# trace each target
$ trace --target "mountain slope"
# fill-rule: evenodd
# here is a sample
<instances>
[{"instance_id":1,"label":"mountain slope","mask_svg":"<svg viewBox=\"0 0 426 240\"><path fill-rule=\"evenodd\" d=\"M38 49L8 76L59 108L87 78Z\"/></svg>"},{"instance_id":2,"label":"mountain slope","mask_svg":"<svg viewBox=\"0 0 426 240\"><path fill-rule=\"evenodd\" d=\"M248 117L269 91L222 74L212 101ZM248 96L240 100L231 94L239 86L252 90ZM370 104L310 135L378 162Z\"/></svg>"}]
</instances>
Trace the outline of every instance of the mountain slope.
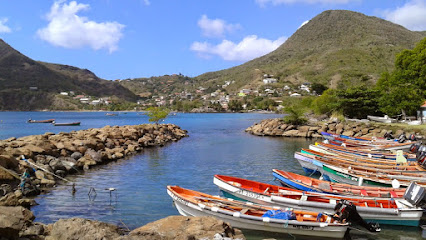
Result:
<instances>
[{"instance_id":1,"label":"mountain slope","mask_svg":"<svg viewBox=\"0 0 426 240\"><path fill-rule=\"evenodd\" d=\"M335 88L343 88L356 85L373 85L382 72L393 69L395 55L404 49L411 48L426 35L425 32L415 32L408 30L401 26L379 18L367 16L360 13L343 10L329 10L318 15L295 32L287 41L274 51L266 55L236 67L220 71L202 74L196 78L199 83L209 85L221 84L225 81L236 81L227 88L231 91L258 86L261 82L263 74L273 74L281 83L290 84L298 84L306 82L319 83Z\"/></svg>"},{"instance_id":2,"label":"mountain slope","mask_svg":"<svg viewBox=\"0 0 426 240\"><path fill-rule=\"evenodd\" d=\"M37 62L29 58L17 51L0 39L0 110L30 110L47 109L51 108L54 103L59 101L55 97L60 91L73 91L77 93L90 95L95 97L110 96L116 96L122 99L135 101L136 97L132 92L115 82L100 79L88 70L83 70L73 67L61 65ZM37 87L36 91L30 89L30 87Z\"/></svg>"}]
</instances>

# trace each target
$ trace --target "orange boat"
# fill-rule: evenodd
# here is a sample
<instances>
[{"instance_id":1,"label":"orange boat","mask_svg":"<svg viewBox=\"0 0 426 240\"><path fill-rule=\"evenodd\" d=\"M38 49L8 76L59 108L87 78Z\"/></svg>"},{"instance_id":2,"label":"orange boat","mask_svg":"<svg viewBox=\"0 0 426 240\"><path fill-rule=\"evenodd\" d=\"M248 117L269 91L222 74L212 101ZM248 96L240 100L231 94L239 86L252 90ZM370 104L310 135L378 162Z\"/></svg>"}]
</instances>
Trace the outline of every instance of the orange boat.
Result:
<instances>
[{"instance_id":1,"label":"orange boat","mask_svg":"<svg viewBox=\"0 0 426 240\"><path fill-rule=\"evenodd\" d=\"M374 222L384 224L399 225L418 226L420 219L423 214L423 209L414 206L404 199L378 198L365 197L345 195L335 195L322 193L306 192L249 180L230 176L215 175L214 182L222 191L226 197L230 197L236 199L241 199L259 204L289 208L299 209L317 212L333 212L337 203L344 201L348 201L355 205L358 213L363 219Z\"/></svg>"},{"instance_id":2,"label":"orange boat","mask_svg":"<svg viewBox=\"0 0 426 240\"><path fill-rule=\"evenodd\" d=\"M294 173L276 169L273 169L273 173L274 177L280 181L283 185L291 187L297 189L305 191L310 191L344 195L353 195L369 197L390 198L403 198L405 192L405 188L399 188L397 189L389 187L380 187L360 186L341 183L331 182L321 180L301 175Z\"/></svg>"},{"instance_id":3,"label":"orange boat","mask_svg":"<svg viewBox=\"0 0 426 240\"><path fill-rule=\"evenodd\" d=\"M175 206L181 215L188 216L212 216L229 223L234 227L246 229L272 232L313 237L342 239L348 228L348 224L333 220L332 217L322 213L298 210L287 210L248 203L219 197L175 186L167 186L167 193L172 197Z\"/></svg>"}]
</instances>

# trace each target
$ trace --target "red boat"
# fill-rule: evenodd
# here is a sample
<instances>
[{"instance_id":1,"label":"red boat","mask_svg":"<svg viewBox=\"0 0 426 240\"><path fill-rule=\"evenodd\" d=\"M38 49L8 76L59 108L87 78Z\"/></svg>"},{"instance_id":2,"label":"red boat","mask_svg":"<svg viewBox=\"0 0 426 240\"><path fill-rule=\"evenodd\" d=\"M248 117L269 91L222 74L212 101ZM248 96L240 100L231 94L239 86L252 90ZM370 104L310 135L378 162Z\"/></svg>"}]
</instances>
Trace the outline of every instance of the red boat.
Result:
<instances>
[{"instance_id":1,"label":"red boat","mask_svg":"<svg viewBox=\"0 0 426 240\"><path fill-rule=\"evenodd\" d=\"M54 119L40 120L34 120L30 119L26 122L31 123L52 123L56 120Z\"/></svg>"}]
</instances>

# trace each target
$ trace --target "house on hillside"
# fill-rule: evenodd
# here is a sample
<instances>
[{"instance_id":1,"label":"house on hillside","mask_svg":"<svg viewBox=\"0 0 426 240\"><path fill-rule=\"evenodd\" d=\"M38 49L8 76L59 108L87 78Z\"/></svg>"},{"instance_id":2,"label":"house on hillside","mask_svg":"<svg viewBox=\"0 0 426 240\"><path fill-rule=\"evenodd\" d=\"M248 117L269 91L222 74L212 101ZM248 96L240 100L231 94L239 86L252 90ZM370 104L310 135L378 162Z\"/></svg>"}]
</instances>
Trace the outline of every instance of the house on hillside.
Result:
<instances>
[{"instance_id":1,"label":"house on hillside","mask_svg":"<svg viewBox=\"0 0 426 240\"><path fill-rule=\"evenodd\" d=\"M81 98L80 97L80 102L83 103L87 104L88 102L89 104L90 99L85 97Z\"/></svg>"},{"instance_id":2,"label":"house on hillside","mask_svg":"<svg viewBox=\"0 0 426 240\"><path fill-rule=\"evenodd\" d=\"M264 78L263 81L264 84L268 84L277 83L277 79L268 77L269 78Z\"/></svg>"}]
</instances>

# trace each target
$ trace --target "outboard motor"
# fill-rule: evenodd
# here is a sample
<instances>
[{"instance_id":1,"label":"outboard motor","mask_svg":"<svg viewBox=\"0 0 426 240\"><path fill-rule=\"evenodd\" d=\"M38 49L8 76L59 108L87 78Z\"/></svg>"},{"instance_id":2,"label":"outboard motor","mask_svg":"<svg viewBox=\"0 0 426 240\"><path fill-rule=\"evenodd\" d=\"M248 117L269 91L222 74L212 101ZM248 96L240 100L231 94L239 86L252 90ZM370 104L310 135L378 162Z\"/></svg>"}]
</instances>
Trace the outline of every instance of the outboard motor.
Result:
<instances>
[{"instance_id":1,"label":"outboard motor","mask_svg":"<svg viewBox=\"0 0 426 240\"><path fill-rule=\"evenodd\" d=\"M401 134L398 138L398 142L401 143L405 142L406 140L407 139L405 134Z\"/></svg>"},{"instance_id":2,"label":"outboard motor","mask_svg":"<svg viewBox=\"0 0 426 240\"><path fill-rule=\"evenodd\" d=\"M416 141L417 139L415 135L414 134L410 134L408 139L411 141Z\"/></svg>"},{"instance_id":3,"label":"outboard motor","mask_svg":"<svg viewBox=\"0 0 426 240\"><path fill-rule=\"evenodd\" d=\"M421 153L417 156L416 157L417 160L419 164L420 165L424 168L426 168L426 152L422 152L424 151L418 153Z\"/></svg>"},{"instance_id":4,"label":"outboard motor","mask_svg":"<svg viewBox=\"0 0 426 240\"><path fill-rule=\"evenodd\" d=\"M392 131L389 131L384 134L384 138L389 140L394 138L392 134Z\"/></svg>"},{"instance_id":5,"label":"outboard motor","mask_svg":"<svg viewBox=\"0 0 426 240\"><path fill-rule=\"evenodd\" d=\"M345 200L340 200L336 205L334 209L335 213L336 214L332 217L335 219L341 222L348 222L357 224L367 229L368 231L373 232L380 232L381 230L379 224L377 223L366 222L359 214L356 209L356 207L352 202Z\"/></svg>"},{"instance_id":6,"label":"outboard motor","mask_svg":"<svg viewBox=\"0 0 426 240\"><path fill-rule=\"evenodd\" d=\"M417 152L421 146L421 143L413 143L410 147L409 151L413 153L417 153Z\"/></svg>"},{"instance_id":7,"label":"outboard motor","mask_svg":"<svg viewBox=\"0 0 426 240\"><path fill-rule=\"evenodd\" d=\"M416 153L416 157L419 157L422 153L426 152L426 146L425 145L421 145L418 149Z\"/></svg>"},{"instance_id":8,"label":"outboard motor","mask_svg":"<svg viewBox=\"0 0 426 240\"><path fill-rule=\"evenodd\" d=\"M415 183L417 182L411 182L409 186L407 188L404 194L404 199L405 199L409 202L415 206L422 206L426 204L426 189L423 187L417 184Z\"/></svg>"}]
</instances>

